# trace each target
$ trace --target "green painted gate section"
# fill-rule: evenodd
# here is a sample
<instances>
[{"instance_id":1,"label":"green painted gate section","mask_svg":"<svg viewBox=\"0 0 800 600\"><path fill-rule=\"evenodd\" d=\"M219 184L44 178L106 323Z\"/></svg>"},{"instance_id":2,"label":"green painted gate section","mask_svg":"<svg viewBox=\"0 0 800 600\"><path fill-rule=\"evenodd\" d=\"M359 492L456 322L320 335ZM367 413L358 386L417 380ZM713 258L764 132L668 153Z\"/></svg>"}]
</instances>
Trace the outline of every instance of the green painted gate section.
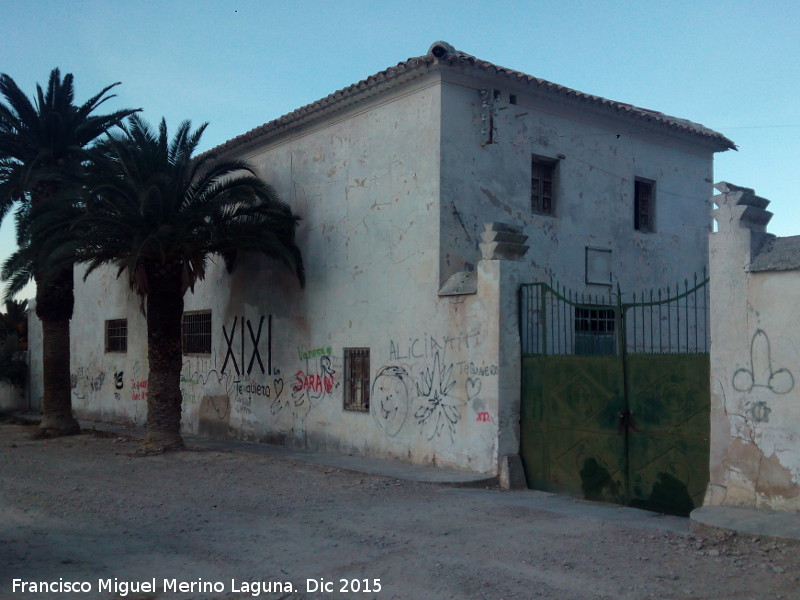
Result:
<instances>
[{"instance_id":1,"label":"green painted gate section","mask_svg":"<svg viewBox=\"0 0 800 600\"><path fill-rule=\"evenodd\" d=\"M701 506L709 476L710 390L710 363L708 353L696 354L630 355L625 356L628 375L628 405L634 416L635 427L627 432L630 491L630 505L657 511L686 515L695 507Z\"/></svg>"},{"instance_id":2,"label":"green painted gate section","mask_svg":"<svg viewBox=\"0 0 800 600\"><path fill-rule=\"evenodd\" d=\"M708 479L710 414L709 359L707 348L706 321L698 321L699 312L707 309L705 281L664 301L603 304L575 298L541 283L535 297L522 298L523 348L521 423L521 453L529 487L684 516L701 504ZM586 335L602 337L601 351L611 353L586 355ZM584 321L590 313L606 323L587 327ZM531 320L538 329L531 332Z\"/></svg>"},{"instance_id":3,"label":"green painted gate section","mask_svg":"<svg viewBox=\"0 0 800 600\"><path fill-rule=\"evenodd\" d=\"M565 493L590 499L625 503L625 454L624 437L617 432L618 414L624 401L622 392L623 380L622 365L615 357L553 356L531 356L523 358L523 396L521 422L521 450L529 488Z\"/></svg>"}]
</instances>

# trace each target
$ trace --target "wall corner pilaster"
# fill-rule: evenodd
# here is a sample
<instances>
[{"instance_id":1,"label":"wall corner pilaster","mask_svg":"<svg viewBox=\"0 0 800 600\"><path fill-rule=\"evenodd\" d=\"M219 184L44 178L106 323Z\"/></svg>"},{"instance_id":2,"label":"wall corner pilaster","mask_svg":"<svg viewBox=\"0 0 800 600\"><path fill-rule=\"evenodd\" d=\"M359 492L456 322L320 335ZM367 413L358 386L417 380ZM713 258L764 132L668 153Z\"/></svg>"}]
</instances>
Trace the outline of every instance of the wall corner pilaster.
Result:
<instances>
[{"instance_id":1,"label":"wall corner pilaster","mask_svg":"<svg viewBox=\"0 0 800 600\"><path fill-rule=\"evenodd\" d=\"M493 355L491 359L497 367L498 374L493 383L497 406L498 474L503 470L503 465L519 453L519 439L521 356L518 317L518 290L526 271L525 255L529 247L524 243L527 239L520 228L502 223L486 223L480 246L483 258L478 264L478 294L486 314L486 321L489 353ZM505 477L504 481L516 479Z\"/></svg>"}]
</instances>

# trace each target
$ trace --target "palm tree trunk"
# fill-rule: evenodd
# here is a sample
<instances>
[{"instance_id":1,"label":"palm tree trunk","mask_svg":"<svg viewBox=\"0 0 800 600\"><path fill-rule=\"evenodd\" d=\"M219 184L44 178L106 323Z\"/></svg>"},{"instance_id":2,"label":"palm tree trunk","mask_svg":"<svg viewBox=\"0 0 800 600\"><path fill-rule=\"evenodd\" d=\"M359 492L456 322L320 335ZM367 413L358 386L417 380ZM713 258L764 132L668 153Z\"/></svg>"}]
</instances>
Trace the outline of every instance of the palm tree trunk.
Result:
<instances>
[{"instance_id":1,"label":"palm tree trunk","mask_svg":"<svg viewBox=\"0 0 800 600\"><path fill-rule=\"evenodd\" d=\"M141 449L146 452L159 452L183 448L184 444L180 432L182 396L180 388L180 374L182 362L181 328L183 309L183 291L181 281L182 263L170 263L166 265L152 264L146 269L148 283L147 306L148 363L149 367L146 436Z\"/></svg>"},{"instance_id":2,"label":"palm tree trunk","mask_svg":"<svg viewBox=\"0 0 800 600\"><path fill-rule=\"evenodd\" d=\"M54 437L78 434L80 430L79 424L72 414L70 364L70 320L72 315L74 302L72 268L66 270L50 281L44 282L37 277L36 312L42 323L43 369L44 394L43 401L43 416L38 433L38 437Z\"/></svg>"}]
</instances>

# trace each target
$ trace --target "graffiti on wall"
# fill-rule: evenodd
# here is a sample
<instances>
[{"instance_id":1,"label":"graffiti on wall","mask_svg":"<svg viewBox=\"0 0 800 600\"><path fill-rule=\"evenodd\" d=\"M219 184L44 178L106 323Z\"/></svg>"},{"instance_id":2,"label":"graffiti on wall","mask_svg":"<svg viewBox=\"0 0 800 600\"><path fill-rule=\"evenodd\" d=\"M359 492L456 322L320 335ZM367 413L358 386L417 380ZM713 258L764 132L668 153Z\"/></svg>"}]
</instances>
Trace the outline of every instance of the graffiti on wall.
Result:
<instances>
[{"instance_id":1,"label":"graffiti on wall","mask_svg":"<svg viewBox=\"0 0 800 600\"><path fill-rule=\"evenodd\" d=\"M261 315L256 326L250 319L235 316L229 332L225 324L221 327L226 347L221 372L225 373L227 368L231 367L237 376L251 375L256 367L261 374L273 375L272 354L272 315Z\"/></svg>"},{"instance_id":2,"label":"graffiti on wall","mask_svg":"<svg viewBox=\"0 0 800 600\"><path fill-rule=\"evenodd\" d=\"M751 420L757 423L769 422L769 415L772 410L765 401L759 401L755 402L749 402L745 403L746 413Z\"/></svg>"},{"instance_id":3,"label":"graffiti on wall","mask_svg":"<svg viewBox=\"0 0 800 600\"><path fill-rule=\"evenodd\" d=\"M371 393L372 414L379 427L390 437L397 435L403 427L408 416L410 405L409 389L411 385L409 374L404 366L383 366L378 372L373 382Z\"/></svg>"},{"instance_id":4,"label":"graffiti on wall","mask_svg":"<svg viewBox=\"0 0 800 600\"><path fill-rule=\"evenodd\" d=\"M459 352L470 349L470 343L474 346L479 336L479 331L452 336L437 337L429 335L418 337L410 337L406 340L389 340L389 355L390 361L421 359L433 359L436 354L448 352Z\"/></svg>"},{"instance_id":5,"label":"graffiti on wall","mask_svg":"<svg viewBox=\"0 0 800 600\"><path fill-rule=\"evenodd\" d=\"M733 375L732 384L735 390L746 393L752 392L756 388L762 388L767 389L773 393L780 395L789 393L794 388L794 376L788 369L781 367L777 369L772 357L769 337L763 329L757 329L753 336L750 347L750 361L749 368L744 367L736 370Z\"/></svg>"},{"instance_id":6,"label":"graffiti on wall","mask_svg":"<svg viewBox=\"0 0 800 600\"><path fill-rule=\"evenodd\" d=\"M292 386L292 398L295 406L300 406L305 403L311 405L326 396L330 396L339 385L336 381L336 372L332 366L331 355L323 354L312 364L308 370L298 370L295 374Z\"/></svg>"},{"instance_id":7,"label":"graffiti on wall","mask_svg":"<svg viewBox=\"0 0 800 600\"><path fill-rule=\"evenodd\" d=\"M459 408L463 401L451 393L456 383L452 378L453 364L448 364L442 360L441 355L437 352L434 356L432 365L426 367L422 374L422 381L417 383L417 395L420 405L414 413L418 423L426 433L427 440L432 440L434 436L441 436L443 430L447 432L453 442L455 436L456 426L460 419L461 415Z\"/></svg>"},{"instance_id":8,"label":"graffiti on wall","mask_svg":"<svg viewBox=\"0 0 800 600\"><path fill-rule=\"evenodd\" d=\"M267 406L276 419L283 421L285 415L291 419L302 421L316 402L333 394L339 387L330 346L297 347L301 366L285 383L281 369L275 366L273 351L273 315L263 315L253 318L237 315L222 326L222 347L212 360L203 359L193 368L185 364L182 373L182 388L185 401L193 404L201 403L204 414L213 415L220 401L206 401L206 395L224 393L229 399L229 412L240 416L241 424L248 423L253 427L258 424L256 414L260 406ZM303 426L294 421L290 426L294 428ZM216 368L218 358L222 366Z\"/></svg>"},{"instance_id":9,"label":"graffiti on wall","mask_svg":"<svg viewBox=\"0 0 800 600\"><path fill-rule=\"evenodd\" d=\"M133 368L133 376L131 379L131 400L136 401L146 401L148 394L148 380L142 376L140 362L136 361Z\"/></svg>"},{"instance_id":10,"label":"graffiti on wall","mask_svg":"<svg viewBox=\"0 0 800 600\"><path fill-rule=\"evenodd\" d=\"M77 368L76 372L70 375L71 391L74 396L78 399L85 400L92 394L101 390L106 378L106 374L95 365L93 361L87 366Z\"/></svg>"},{"instance_id":11,"label":"graffiti on wall","mask_svg":"<svg viewBox=\"0 0 800 600\"><path fill-rule=\"evenodd\" d=\"M413 415L412 422L419 426L419 433L429 440L440 437L455 441L459 423L470 409L475 416L475 421L491 423L493 419L480 396L483 377L497 377L499 370L497 366L466 361L453 362L449 357L454 354L459 355L474 346L480 336L478 331L453 336L438 337L429 335L389 341L390 364L380 367L372 384L371 409L375 421L387 436L395 436L407 425L409 415Z\"/></svg>"}]
</instances>

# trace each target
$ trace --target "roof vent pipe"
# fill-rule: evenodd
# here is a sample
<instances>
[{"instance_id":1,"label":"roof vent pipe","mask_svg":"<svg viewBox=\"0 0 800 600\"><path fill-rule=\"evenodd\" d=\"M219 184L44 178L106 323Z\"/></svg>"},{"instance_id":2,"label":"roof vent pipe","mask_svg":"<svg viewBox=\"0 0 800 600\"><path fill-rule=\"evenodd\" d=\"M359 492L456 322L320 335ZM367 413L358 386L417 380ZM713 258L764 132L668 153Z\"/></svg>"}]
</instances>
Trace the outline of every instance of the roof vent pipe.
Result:
<instances>
[{"instance_id":1,"label":"roof vent pipe","mask_svg":"<svg viewBox=\"0 0 800 600\"><path fill-rule=\"evenodd\" d=\"M456 53L456 50L449 43L442 41L437 41L430 46L428 53L438 59L444 59L451 55Z\"/></svg>"}]
</instances>

